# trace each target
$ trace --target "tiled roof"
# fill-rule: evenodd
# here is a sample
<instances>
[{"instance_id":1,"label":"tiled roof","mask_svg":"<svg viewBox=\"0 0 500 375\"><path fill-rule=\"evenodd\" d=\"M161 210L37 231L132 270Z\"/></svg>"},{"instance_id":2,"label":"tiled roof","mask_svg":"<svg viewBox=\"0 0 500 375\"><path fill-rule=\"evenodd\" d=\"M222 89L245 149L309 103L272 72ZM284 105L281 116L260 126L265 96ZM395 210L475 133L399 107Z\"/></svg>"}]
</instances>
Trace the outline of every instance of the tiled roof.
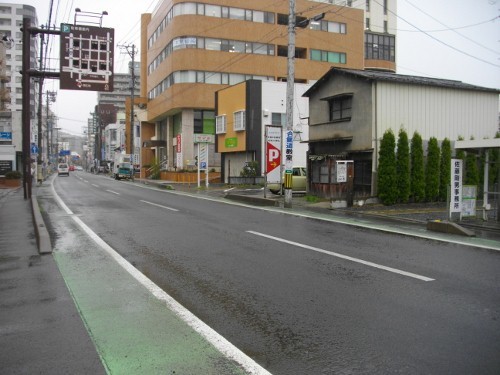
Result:
<instances>
[{"instance_id":1,"label":"tiled roof","mask_svg":"<svg viewBox=\"0 0 500 375\"><path fill-rule=\"evenodd\" d=\"M464 83L460 81L441 79L417 76L403 75L389 72L366 70L359 70L338 68L332 67L329 71L314 84L309 90L305 92L303 96L308 96L320 86L326 80L333 75L338 74L343 74L355 76L369 80L378 81L384 81L405 84L424 85L428 86L441 87L466 90L482 91L496 93L500 93L500 90L491 88L482 87Z\"/></svg>"}]
</instances>

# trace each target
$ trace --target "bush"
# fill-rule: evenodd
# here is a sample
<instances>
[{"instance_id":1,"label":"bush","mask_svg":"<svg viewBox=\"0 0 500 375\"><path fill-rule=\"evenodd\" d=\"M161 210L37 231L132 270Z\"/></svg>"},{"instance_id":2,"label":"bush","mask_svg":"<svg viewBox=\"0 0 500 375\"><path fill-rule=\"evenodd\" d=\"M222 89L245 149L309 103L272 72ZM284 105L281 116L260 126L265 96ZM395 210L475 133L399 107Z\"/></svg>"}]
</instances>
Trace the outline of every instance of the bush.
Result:
<instances>
[{"instance_id":1,"label":"bush","mask_svg":"<svg viewBox=\"0 0 500 375\"><path fill-rule=\"evenodd\" d=\"M398 138L396 157L397 182L398 194L398 201L402 203L407 203L409 199L410 193L410 162L409 143L408 136L405 130L401 129L399 133Z\"/></svg>"},{"instance_id":2,"label":"bush","mask_svg":"<svg viewBox=\"0 0 500 375\"><path fill-rule=\"evenodd\" d=\"M498 178L500 174L500 150L498 149L493 149L489 150L489 159L490 163L489 168L489 181L490 189L493 189L494 184L499 182ZM497 132L495 138L500 138L500 132Z\"/></svg>"},{"instance_id":3,"label":"bush","mask_svg":"<svg viewBox=\"0 0 500 375\"><path fill-rule=\"evenodd\" d=\"M437 139L435 137L431 137L429 140L427 158L427 163L425 171L426 177L426 187L425 185L426 201L433 202L437 200L439 195L440 173L440 151Z\"/></svg>"},{"instance_id":4,"label":"bush","mask_svg":"<svg viewBox=\"0 0 500 375\"><path fill-rule=\"evenodd\" d=\"M256 177L258 174L258 170L259 166L257 161L249 161L251 162L246 162L246 164L243 168L239 175L242 177Z\"/></svg>"},{"instance_id":5,"label":"bush","mask_svg":"<svg viewBox=\"0 0 500 375\"><path fill-rule=\"evenodd\" d=\"M446 138L442 141L441 148L440 173L439 197L441 201L446 201L448 192L448 187L450 183L451 173L451 144L450 139Z\"/></svg>"},{"instance_id":6,"label":"bush","mask_svg":"<svg viewBox=\"0 0 500 375\"><path fill-rule=\"evenodd\" d=\"M398 197L397 186L396 167L395 144L395 137L393 132L390 129L385 132L381 141L379 156L379 162L377 178L378 184L378 196L381 202L386 205L391 205L396 203Z\"/></svg>"},{"instance_id":7,"label":"bush","mask_svg":"<svg viewBox=\"0 0 500 375\"><path fill-rule=\"evenodd\" d=\"M154 158L152 162L151 168L151 172L150 177L152 180L159 180L160 178L160 161L156 158Z\"/></svg>"},{"instance_id":8,"label":"bush","mask_svg":"<svg viewBox=\"0 0 500 375\"><path fill-rule=\"evenodd\" d=\"M425 184L424 161L423 145L421 135L417 132L415 132L412 138L411 143L411 178L410 185L411 195L414 202L422 202L425 198Z\"/></svg>"},{"instance_id":9,"label":"bush","mask_svg":"<svg viewBox=\"0 0 500 375\"><path fill-rule=\"evenodd\" d=\"M479 186L479 173L477 163L477 158L476 154L471 152L467 152L465 160L465 172L464 185L470 185Z\"/></svg>"},{"instance_id":10,"label":"bush","mask_svg":"<svg viewBox=\"0 0 500 375\"><path fill-rule=\"evenodd\" d=\"M22 175L19 171L10 171L6 173L5 176L6 179L21 179Z\"/></svg>"}]
</instances>

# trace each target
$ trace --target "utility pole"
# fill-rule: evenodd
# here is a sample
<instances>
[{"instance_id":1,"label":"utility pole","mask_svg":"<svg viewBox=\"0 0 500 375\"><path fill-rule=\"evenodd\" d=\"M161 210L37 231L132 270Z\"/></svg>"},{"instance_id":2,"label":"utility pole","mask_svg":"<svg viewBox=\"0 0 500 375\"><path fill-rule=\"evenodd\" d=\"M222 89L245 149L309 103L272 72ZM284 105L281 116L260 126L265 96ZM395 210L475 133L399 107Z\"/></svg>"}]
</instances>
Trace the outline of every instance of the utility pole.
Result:
<instances>
[{"instance_id":1,"label":"utility pole","mask_svg":"<svg viewBox=\"0 0 500 375\"><path fill-rule=\"evenodd\" d=\"M135 53L136 53L134 44L130 45L119 45L120 48L124 48L127 52L131 58L131 68L130 66L131 74L131 81L130 88L131 92L130 95L131 99L130 120L130 133L129 148L132 160L132 164L135 164L135 158L134 135L135 125L134 114L134 103L135 97L134 99L135 91Z\"/></svg>"},{"instance_id":2,"label":"utility pole","mask_svg":"<svg viewBox=\"0 0 500 375\"><path fill-rule=\"evenodd\" d=\"M22 140L23 166L23 187L24 199L31 199L32 191L31 165L30 144L31 133L30 120L30 95L31 77L50 78L60 78L60 72L35 71L31 69L30 64L31 40L31 35L43 34L60 35L60 31L39 29L31 26L31 22L29 18L24 18L22 29L23 34L22 39L22 49L23 53L22 60ZM41 137L39 135L39 142Z\"/></svg>"},{"instance_id":3,"label":"utility pole","mask_svg":"<svg viewBox=\"0 0 500 375\"><path fill-rule=\"evenodd\" d=\"M38 106L38 120L37 145L38 149L36 174L37 182L41 184L43 180L42 167L42 145L43 147L42 138L42 115L43 93L43 84L44 82L43 77L40 77L38 81L39 90ZM40 36L40 56L39 65L42 70L43 68L43 56L44 36L42 33Z\"/></svg>"},{"instance_id":4,"label":"utility pole","mask_svg":"<svg viewBox=\"0 0 500 375\"><path fill-rule=\"evenodd\" d=\"M295 72L295 27L304 28L308 26L311 20L315 21L319 21L324 18L325 13L318 14L312 18L303 20L298 23L296 21L295 4L295 0L289 0L288 40L287 77L286 100L286 122L285 149L285 169L284 192L284 208L292 208L293 157L293 143L294 139L293 124L294 90Z\"/></svg>"},{"instance_id":5,"label":"utility pole","mask_svg":"<svg viewBox=\"0 0 500 375\"><path fill-rule=\"evenodd\" d=\"M286 119L285 152L285 168L284 191L284 208L292 208L292 183L293 161L293 113L294 91L295 69L295 24L296 20L295 9L295 0L289 0L288 40L287 76L286 101Z\"/></svg>"}]
</instances>

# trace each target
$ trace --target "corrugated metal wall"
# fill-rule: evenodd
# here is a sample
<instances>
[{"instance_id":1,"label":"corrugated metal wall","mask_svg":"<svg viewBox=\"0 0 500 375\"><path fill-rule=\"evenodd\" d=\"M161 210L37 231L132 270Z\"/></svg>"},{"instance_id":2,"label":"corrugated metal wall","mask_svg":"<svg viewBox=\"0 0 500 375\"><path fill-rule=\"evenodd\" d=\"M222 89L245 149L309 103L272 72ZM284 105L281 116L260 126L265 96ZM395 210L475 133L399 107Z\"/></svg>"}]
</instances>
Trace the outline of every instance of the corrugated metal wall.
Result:
<instances>
[{"instance_id":1,"label":"corrugated metal wall","mask_svg":"<svg viewBox=\"0 0 500 375\"><path fill-rule=\"evenodd\" d=\"M493 138L498 128L499 97L496 93L425 86L397 84L382 82L377 82L377 98L376 117L379 140L387 129L392 128L397 137L400 127L404 127L410 139L417 130L425 141L434 136L441 141L446 137L452 141L457 140L459 135L469 140L472 135L475 139Z\"/></svg>"}]
</instances>

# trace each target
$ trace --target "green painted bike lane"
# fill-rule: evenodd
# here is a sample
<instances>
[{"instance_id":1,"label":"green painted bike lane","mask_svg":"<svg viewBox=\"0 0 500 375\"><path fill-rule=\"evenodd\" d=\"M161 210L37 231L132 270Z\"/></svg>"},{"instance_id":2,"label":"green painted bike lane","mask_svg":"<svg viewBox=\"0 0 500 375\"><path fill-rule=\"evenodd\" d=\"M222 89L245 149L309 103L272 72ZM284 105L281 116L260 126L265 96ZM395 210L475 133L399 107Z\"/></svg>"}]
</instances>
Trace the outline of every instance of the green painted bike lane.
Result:
<instances>
[{"instance_id":1,"label":"green painted bike lane","mask_svg":"<svg viewBox=\"0 0 500 375\"><path fill-rule=\"evenodd\" d=\"M224 355L213 343L214 337L205 326L187 311L172 311L172 302L168 296L117 254L113 254L99 246L88 246L88 238L81 234L82 242L87 242L87 246L77 246L78 237L71 247L61 244L57 246L53 254L82 318L106 369L109 374L265 374L268 373L249 358L243 360L244 364L237 360L244 354L238 352L234 358L230 357L235 348L231 348ZM222 343L223 351L232 344L224 343L225 339L215 334L216 345Z\"/></svg>"}]
</instances>

